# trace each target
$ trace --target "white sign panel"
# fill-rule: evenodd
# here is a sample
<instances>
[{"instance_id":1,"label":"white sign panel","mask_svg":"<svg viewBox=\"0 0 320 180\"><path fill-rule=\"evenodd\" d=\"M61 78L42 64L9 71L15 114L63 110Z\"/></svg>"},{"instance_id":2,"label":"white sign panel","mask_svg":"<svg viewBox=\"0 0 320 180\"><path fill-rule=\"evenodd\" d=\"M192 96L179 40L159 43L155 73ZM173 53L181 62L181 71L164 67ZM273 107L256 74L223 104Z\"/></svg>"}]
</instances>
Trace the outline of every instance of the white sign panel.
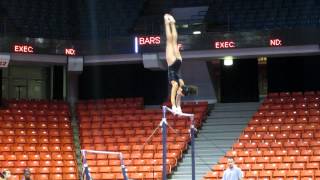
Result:
<instances>
[{"instance_id":1,"label":"white sign panel","mask_svg":"<svg viewBox=\"0 0 320 180\"><path fill-rule=\"evenodd\" d=\"M10 60L10 54L0 53L0 68L7 68L9 64Z\"/></svg>"}]
</instances>

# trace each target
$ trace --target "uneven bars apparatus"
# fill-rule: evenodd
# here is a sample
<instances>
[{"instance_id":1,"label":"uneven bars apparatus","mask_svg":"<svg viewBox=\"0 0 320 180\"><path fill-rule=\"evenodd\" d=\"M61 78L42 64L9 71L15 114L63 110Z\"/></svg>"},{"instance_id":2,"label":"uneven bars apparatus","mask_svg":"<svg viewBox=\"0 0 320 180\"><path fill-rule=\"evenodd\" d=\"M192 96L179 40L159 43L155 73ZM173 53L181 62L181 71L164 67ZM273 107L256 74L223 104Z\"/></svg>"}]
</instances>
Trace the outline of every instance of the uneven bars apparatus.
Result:
<instances>
[{"instance_id":1,"label":"uneven bars apparatus","mask_svg":"<svg viewBox=\"0 0 320 180\"><path fill-rule=\"evenodd\" d=\"M123 156L121 152L104 151L88 150L83 150L85 149L81 150L81 151L83 158L86 158L86 152L92 153L107 154L119 155L121 166L122 172L124 179L124 180L128 180L127 174L126 172L126 168L124 164Z\"/></svg>"},{"instance_id":2,"label":"uneven bars apparatus","mask_svg":"<svg viewBox=\"0 0 320 180\"><path fill-rule=\"evenodd\" d=\"M177 113L173 111L173 110L166 106L162 106L162 110L163 114L162 120L160 124L160 125L162 128L162 135L163 153L163 165L162 180L167 180L167 174L166 170L167 170L166 166L167 152L167 125L166 112L168 111L175 115L178 115L188 117L191 119L190 132L191 130L191 145L192 163L192 180L195 180L195 146L194 139L195 133L194 118L194 114L182 113Z\"/></svg>"}]
</instances>

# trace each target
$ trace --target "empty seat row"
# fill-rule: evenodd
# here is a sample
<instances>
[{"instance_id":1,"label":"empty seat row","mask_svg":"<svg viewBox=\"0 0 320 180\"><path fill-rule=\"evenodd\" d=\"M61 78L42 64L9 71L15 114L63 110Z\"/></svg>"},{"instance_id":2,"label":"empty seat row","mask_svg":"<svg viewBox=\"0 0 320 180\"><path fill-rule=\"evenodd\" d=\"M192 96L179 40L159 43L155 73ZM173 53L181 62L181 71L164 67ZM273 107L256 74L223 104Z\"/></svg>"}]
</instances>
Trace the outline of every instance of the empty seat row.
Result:
<instances>
[{"instance_id":1,"label":"empty seat row","mask_svg":"<svg viewBox=\"0 0 320 180\"><path fill-rule=\"evenodd\" d=\"M312 131L302 132L292 132L288 131L280 132L272 132L268 133L267 131L259 132L255 132L249 131L251 132L246 132L240 135L239 140L239 141L254 140L277 140L275 141L281 140L279 141L284 140L290 141L293 139L299 139L303 141L304 141L307 139L319 140L320 142L320 133L318 132Z\"/></svg>"},{"instance_id":2,"label":"empty seat row","mask_svg":"<svg viewBox=\"0 0 320 180\"><path fill-rule=\"evenodd\" d=\"M320 123L320 119L319 116L305 116L301 117L297 117L299 118L292 117L280 118L282 117L272 118L262 118L256 117L252 119L249 123L249 125L255 125L253 124L260 125L268 125L272 124L287 125L294 125L298 124L315 123Z\"/></svg>"},{"instance_id":3,"label":"empty seat row","mask_svg":"<svg viewBox=\"0 0 320 180\"><path fill-rule=\"evenodd\" d=\"M85 139L85 136L104 136L104 138L108 138L111 136L117 136L115 137L122 136L127 137L132 136L129 138L137 138L131 135L137 135L138 139L139 138L142 136L148 137L149 136L153 133L156 135L160 135L162 134L159 129L159 131L154 132L154 131L155 130L150 127L149 126L148 130L141 129L144 127L137 128L139 127L135 128L131 128L113 129L109 129L107 128L101 129L101 132L97 132L99 131L99 128L96 128L91 131L93 132L87 132L91 130L89 129L84 129L80 131L80 135L84 137ZM184 136L190 133L188 128L183 127L172 129L171 128L167 130L167 134L170 136L174 135L179 136Z\"/></svg>"},{"instance_id":4,"label":"empty seat row","mask_svg":"<svg viewBox=\"0 0 320 180\"><path fill-rule=\"evenodd\" d=\"M257 180L261 179L278 180L285 180L283 179L290 180L295 180L298 178L302 180L311 180L315 179L320 178L320 171L318 170L300 170L302 171L296 170L289 171L285 170L280 170L276 171L268 170L264 170L260 171L249 171L245 173L244 172L245 178L247 180ZM205 175L204 179L211 180L216 180L221 179L223 175L223 171L210 171Z\"/></svg>"},{"instance_id":5,"label":"empty seat row","mask_svg":"<svg viewBox=\"0 0 320 180\"><path fill-rule=\"evenodd\" d=\"M78 180L79 178L77 173L48 173L44 174L39 174L31 175L31 179L36 180ZM13 174L10 179L16 179L14 180L22 179L23 177L23 175L18 175L16 171L14 171Z\"/></svg>"},{"instance_id":6,"label":"empty seat row","mask_svg":"<svg viewBox=\"0 0 320 180\"><path fill-rule=\"evenodd\" d=\"M271 110L273 111L263 110L259 111L253 115L256 117L283 117L292 116L296 117L303 116L310 116L308 115L315 116L319 116L320 114L320 110L318 109L312 109L304 110L301 109L297 110Z\"/></svg>"},{"instance_id":7,"label":"empty seat row","mask_svg":"<svg viewBox=\"0 0 320 180\"><path fill-rule=\"evenodd\" d=\"M11 168L20 167L76 167L76 163L75 160L53 160L49 159L51 160L38 160L20 161L0 161L1 167L11 169Z\"/></svg>"},{"instance_id":8,"label":"empty seat row","mask_svg":"<svg viewBox=\"0 0 320 180\"><path fill-rule=\"evenodd\" d=\"M131 166L126 166L126 172L130 174L130 173L141 172L158 172L158 173L162 172L163 168L163 166L161 165L145 165L139 166L129 165ZM122 171L121 166L102 166L98 167L89 167L90 173L121 173ZM168 166L167 172L170 173L171 171L170 166Z\"/></svg>"},{"instance_id":9,"label":"empty seat row","mask_svg":"<svg viewBox=\"0 0 320 180\"><path fill-rule=\"evenodd\" d=\"M313 103L305 103L287 104L264 104L259 108L260 112L262 110L273 110L271 111L278 110L299 110L315 109L319 109L320 107L320 103L316 102L311 102Z\"/></svg>"},{"instance_id":10,"label":"empty seat row","mask_svg":"<svg viewBox=\"0 0 320 180\"><path fill-rule=\"evenodd\" d=\"M268 163L247 163L241 164L241 161L239 161L239 163L237 166L241 168L242 171L262 170L306 170L304 169L313 170L319 170L319 164L318 162L308 163L286 163L282 162ZM220 164L212 167L212 170L215 171L223 171L227 168L227 164Z\"/></svg>"},{"instance_id":11,"label":"empty seat row","mask_svg":"<svg viewBox=\"0 0 320 180\"><path fill-rule=\"evenodd\" d=\"M27 123L19 122L16 123L12 122L3 122L5 123L1 123L0 128L10 128L27 129L63 129L70 129L71 124L67 122L62 122L58 123L52 122L47 123L43 122L25 122Z\"/></svg>"},{"instance_id":12,"label":"empty seat row","mask_svg":"<svg viewBox=\"0 0 320 180\"><path fill-rule=\"evenodd\" d=\"M107 103L114 103L116 102L121 103L125 102L129 103L142 102L144 101L142 97L138 97L134 98L110 98L106 99L90 100L79 100L77 104L77 106L85 105L87 104L91 104L95 105Z\"/></svg>"},{"instance_id":13,"label":"empty seat row","mask_svg":"<svg viewBox=\"0 0 320 180\"><path fill-rule=\"evenodd\" d=\"M8 109L4 110L1 110L1 114L8 115L30 115L39 116L43 115L48 116L46 115L55 116L68 116L70 115L68 109L60 110L47 110L29 109Z\"/></svg>"},{"instance_id":14,"label":"empty seat row","mask_svg":"<svg viewBox=\"0 0 320 180\"><path fill-rule=\"evenodd\" d=\"M310 96L312 97L302 98L292 98L288 97L280 98L272 98L266 99L263 103L263 105L280 105L278 104L285 105L293 105L301 103L320 103L320 97L318 96Z\"/></svg>"},{"instance_id":15,"label":"empty seat row","mask_svg":"<svg viewBox=\"0 0 320 180\"><path fill-rule=\"evenodd\" d=\"M154 166L161 165L163 164L163 160L162 157L158 157L156 160L156 158L152 158L140 159L139 158L135 159L128 159L124 160L124 164L127 166ZM90 168L101 168L112 167L119 168L121 165L120 160L114 159L110 159L106 160L88 160L87 163ZM172 165L173 167L177 165L177 158L175 157L168 157L166 163L166 164L171 167Z\"/></svg>"},{"instance_id":16,"label":"empty seat row","mask_svg":"<svg viewBox=\"0 0 320 180\"><path fill-rule=\"evenodd\" d=\"M10 102L7 104L9 108L10 109L14 110L15 109L32 109L37 110L35 109L48 110L68 110L69 108L69 107L67 103L43 103L25 102L21 102L18 101L14 102Z\"/></svg>"},{"instance_id":17,"label":"empty seat row","mask_svg":"<svg viewBox=\"0 0 320 180\"><path fill-rule=\"evenodd\" d=\"M49 115L51 116L45 115L1 115L0 113L0 120L6 122L70 122L69 117L65 115L55 116Z\"/></svg>"},{"instance_id":18,"label":"empty seat row","mask_svg":"<svg viewBox=\"0 0 320 180\"><path fill-rule=\"evenodd\" d=\"M301 149L295 149L287 150L281 149L283 150L231 150L226 153L226 156L229 157L235 157L240 156L238 157L256 156L256 157L261 156L267 157L274 156L314 156L320 156L320 149L314 149L316 150L309 149L305 149L299 150Z\"/></svg>"},{"instance_id":19,"label":"empty seat row","mask_svg":"<svg viewBox=\"0 0 320 180\"><path fill-rule=\"evenodd\" d=\"M288 149L301 148L299 147L306 148L319 148L320 146L320 141L315 140L311 140L309 141L292 141L280 142L282 141L274 142L270 142L272 143L266 142L257 142L259 143L253 142L243 142L245 143L240 142L236 143L233 145L233 149L275 149L283 148Z\"/></svg>"},{"instance_id":20,"label":"empty seat row","mask_svg":"<svg viewBox=\"0 0 320 180\"><path fill-rule=\"evenodd\" d=\"M161 113L161 112L150 114L111 114L113 115L107 114L102 114L100 111L99 114L88 114L80 113L79 116L80 120L83 120L90 121L88 120L100 122L101 121L118 121L139 120L162 120L160 119L164 116ZM184 111L186 113L193 113L195 117L196 118L203 117L203 110L199 111L192 111L188 112ZM186 117L178 117L171 114L167 114L166 118L169 119L181 119L190 120L190 118Z\"/></svg>"},{"instance_id":21,"label":"empty seat row","mask_svg":"<svg viewBox=\"0 0 320 180\"><path fill-rule=\"evenodd\" d=\"M111 115L109 116L118 115L153 115L157 114L161 115L162 110L160 109L150 109L146 110L142 109L109 109L107 110L88 110L84 111L82 110L78 110L78 112L79 116L90 115ZM190 113L193 112L199 112L206 111L207 107L205 106L201 106L197 107L187 107L183 108L184 112Z\"/></svg>"},{"instance_id":22,"label":"empty seat row","mask_svg":"<svg viewBox=\"0 0 320 180\"><path fill-rule=\"evenodd\" d=\"M291 131L295 132L302 131L316 131L320 130L320 124L315 123L303 124L302 124L298 123L300 124L286 125L275 124L265 125L251 125L245 128L244 131L245 132L272 132L287 131L285 132Z\"/></svg>"},{"instance_id":23,"label":"empty seat row","mask_svg":"<svg viewBox=\"0 0 320 180\"><path fill-rule=\"evenodd\" d=\"M137 173L128 173L128 177L132 179L139 180L161 180L162 178L162 173L160 172L141 173L140 173L136 172ZM92 178L96 180L123 180L124 178L122 174L123 173L91 173Z\"/></svg>"},{"instance_id":24,"label":"empty seat row","mask_svg":"<svg viewBox=\"0 0 320 180\"><path fill-rule=\"evenodd\" d=\"M117 145L116 143L112 143L106 144L108 143L104 143L96 144L98 143L84 144L82 142L82 148L87 149L93 148L99 150L105 150L114 151L122 149L126 149L126 151L153 151L151 152L161 151L162 149L162 145L161 143L155 144L157 143L143 145L143 142L135 144L125 143L121 144L123 145ZM167 143L167 147L169 150L179 150L183 151L186 150L187 147L186 142L169 142Z\"/></svg>"},{"instance_id":25,"label":"empty seat row","mask_svg":"<svg viewBox=\"0 0 320 180\"><path fill-rule=\"evenodd\" d=\"M94 129L92 130L99 129L108 129L112 131L126 131L122 128L126 128L126 130L131 130L129 129L137 130L145 128L148 129L153 129L160 126L160 121L153 121L155 122L149 121L145 121L141 122L130 122L110 123L85 123L87 122L80 124L80 126L85 132L86 130L87 129ZM175 128L183 128L181 129L189 128L191 123L187 121L181 120L183 121L169 121L168 124L169 125ZM125 133L120 133L123 134Z\"/></svg>"},{"instance_id":26,"label":"empty seat row","mask_svg":"<svg viewBox=\"0 0 320 180\"><path fill-rule=\"evenodd\" d=\"M50 152L48 151L57 152L64 152L73 151L73 145L72 143L66 144L44 144L34 145L27 143L25 145L23 144L17 144L11 145L11 146L7 144L3 145L0 145L0 150L2 153L5 152L27 152Z\"/></svg>"},{"instance_id":27,"label":"empty seat row","mask_svg":"<svg viewBox=\"0 0 320 180\"><path fill-rule=\"evenodd\" d=\"M276 156L266 157L256 156L258 157L253 156L249 157L247 156L245 157L234 157L235 162L238 164L248 164L274 163L318 163L320 159L320 156ZM223 158L219 160L219 163L226 164L227 164L227 158Z\"/></svg>"},{"instance_id":28,"label":"empty seat row","mask_svg":"<svg viewBox=\"0 0 320 180\"><path fill-rule=\"evenodd\" d=\"M279 97L286 97L293 96L291 97L307 96L318 95L316 94L320 95L320 91L309 91L303 92L299 91L301 92L276 92L268 93L268 98Z\"/></svg>"},{"instance_id":29,"label":"empty seat row","mask_svg":"<svg viewBox=\"0 0 320 180\"><path fill-rule=\"evenodd\" d=\"M24 137L25 136L29 136L29 138L37 138L37 136L40 136L40 138L48 138L48 136L54 138L54 136L62 136L67 138L68 137L72 136L72 132L71 130L66 128L67 129L20 129L21 127L18 129L4 129L0 130L0 139L7 139L11 137L9 136L16 136L20 137L20 136Z\"/></svg>"},{"instance_id":30,"label":"empty seat row","mask_svg":"<svg viewBox=\"0 0 320 180\"><path fill-rule=\"evenodd\" d=\"M66 173L77 173L77 170L73 167L29 167L30 171L33 175L35 173L44 174L61 173L61 174ZM10 169L13 174L23 175L23 169L24 171L23 167L15 167L17 168L12 168Z\"/></svg>"},{"instance_id":31,"label":"empty seat row","mask_svg":"<svg viewBox=\"0 0 320 180\"><path fill-rule=\"evenodd\" d=\"M0 136L0 143L37 143L72 143L73 139L70 131L62 131L57 130L57 131L42 132L40 133L24 132L18 131L20 132L3 132Z\"/></svg>"},{"instance_id":32,"label":"empty seat row","mask_svg":"<svg viewBox=\"0 0 320 180\"><path fill-rule=\"evenodd\" d=\"M127 104L121 103L109 103L111 104L107 104L99 106L90 105L86 106L80 106L76 109L79 111L94 110L99 110L112 109L116 108L121 109L129 109L127 108L134 109L140 109L142 107L142 103L125 103Z\"/></svg>"},{"instance_id":33,"label":"empty seat row","mask_svg":"<svg viewBox=\"0 0 320 180\"><path fill-rule=\"evenodd\" d=\"M162 142L162 137L157 134L154 136L150 138L136 134L132 134L132 137L129 136L125 137L114 135L116 136L105 136L101 135L87 136L82 136L81 141L81 143L86 144L104 144L102 143L110 144L115 143L113 144L122 143L128 143L129 146L132 143L136 144L140 143L151 142ZM182 143L189 142L190 138L188 134L180 134L182 135L178 136L175 134L168 134L167 141L169 143Z\"/></svg>"},{"instance_id":34,"label":"empty seat row","mask_svg":"<svg viewBox=\"0 0 320 180\"><path fill-rule=\"evenodd\" d=\"M9 160L7 161L20 160L26 160L24 161L31 160L48 160L48 158L52 158L54 160L74 160L75 158L74 153L69 151L62 152L48 151L46 152L35 152L37 153L29 152L25 152L21 153L17 152L2 152L2 154L0 156L0 161L4 161Z\"/></svg>"}]
</instances>

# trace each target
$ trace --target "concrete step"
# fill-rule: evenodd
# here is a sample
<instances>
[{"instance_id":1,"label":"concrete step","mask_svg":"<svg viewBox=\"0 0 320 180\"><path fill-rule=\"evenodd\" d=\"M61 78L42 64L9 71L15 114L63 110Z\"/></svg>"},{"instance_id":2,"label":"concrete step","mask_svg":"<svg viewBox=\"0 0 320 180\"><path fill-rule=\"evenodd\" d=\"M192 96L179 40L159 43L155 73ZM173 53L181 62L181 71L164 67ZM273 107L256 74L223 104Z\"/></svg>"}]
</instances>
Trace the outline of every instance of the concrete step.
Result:
<instances>
[{"instance_id":1,"label":"concrete step","mask_svg":"<svg viewBox=\"0 0 320 180\"><path fill-rule=\"evenodd\" d=\"M210 116L210 118L226 118L224 119L229 118L251 118L253 115L255 111L251 111L253 112L247 112L231 113L222 112L218 113L212 113Z\"/></svg>"},{"instance_id":2,"label":"concrete step","mask_svg":"<svg viewBox=\"0 0 320 180\"><path fill-rule=\"evenodd\" d=\"M202 129L212 129L214 130L216 128L225 128L225 130L229 130L228 131L234 128L241 128L246 125L248 124L246 123L239 123L235 122L232 124L233 123L220 124L216 124L212 123L204 124L204 126L200 129L204 130Z\"/></svg>"},{"instance_id":3,"label":"concrete step","mask_svg":"<svg viewBox=\"0 0 320 180\"><path fill-rule=\"evenodd\" d=\"M170 179L172 180L191 180L192 178L192 176L190 175L180 175L180 176L173 178ZM197 180L201 180L202 176L197 175L196 177L195 175L196 179Z\"/></svg>"},{"instance_id":4,"label":"concrete step","mask_svg":"<svg viewBox=\"0 0 320 180\"><path fill-rule=\"evenodd\" d=\"M177 170L177 175L186 174L190 174L190 175L192 174L192 170L191 166L189 167L179 167L177 168L178 172ZM201 172L205 173L210 170L212 166L211 165L205 166L207 165L197 165L196 171L197 173Z\"/></svg>"},{"instance_id":5,"label":"concrete step","mask_svg":"<svg viewBox=\"0 0 320 180\"><path fill-rule=\"evenodd\" d=\"M260 105L260 102L249 102L245 103L218 103L214 105L214 109L219 108L233 108L231 107L235 108L248 107L256 107Z\"/></svg>"},{"instance_id":6,"label":"concrete step","mask_svg":"<svg viewBox=\"0 0 320 180\"><path fill-rule=\"evenodd\" d=\"M221 156L221 154L231 149L229 148L224 148L220 147L222 148L205 149L200 149L195 151L195 155L200 157L209 155L210 156L214 157L215 156ZM191 156L191 152L186 153L188 154L184 154L184 158L192 157Z\"/></svg>"},{"instance_id":7,"label":"concrete step","mask_svg":"<svg viewBox=\"0 0 320 180\"><path fill-rule=\"evenodd\" d=\"M233 133L234 134L229 133L231 134L224 133L226 132L220 132L222 133L210 134L202 135L202 134L197 137L197 140L200 141L209 141L224 140L230 140L235 139L234 137L240 134L237 134L237 135Z\"/></svg>"},{"instance_id":8,"label":"concrete step","mask_svg":"<svg viewBox=\"0 0 320 180\"><path fill-rule=\"evenodd\" d=\"M205 123L209 122L207 123L211 122L220 123L233 122L244 121L244 122L248 121L248 118L246 117L242 117L238 118L240 117L234 118L227 118L227 119L223 117L224 118L214 118L210 116L210 117L207 118L205 122Z\"/></svg>"},{"instance_id":9,"label":"concrete step","mask_svg":"<svg viewBox=\"0 0 320 180\"><path fill-rule=\"evenodd\" d=\"M243 128L241 127L235 127L237 128L232 128L231 130L231 128L226 130L224 129L215 128L209 129L202 129L201 128L200 133L216 133L227 132L225 131L230 132L239 132L239 134L243 131L244 127Z\"/></svg>"},{"instance_id":10,"label":"concrete step","mask_svg":"<svg viewBox=\"0 0 320 180\"><path fill-rule=\"evenodd\" d=\"M195 160L197 169L199 165L200 166L201 165L211 167L216 161L220 159L220 156L208 157L210 156L200 156L202 157L196 156ZM180 167L186 167L191 168L192 163L191 158L187 158L183 161L183 165L179 166Z\"/></svg>"},{"instance_id":11,"label":"concrete step","mask_svg":"<svg viewBox=\"0 0 320 180\"><path fill-rule=\"evenodd\" d=\"M213 113L226 112L226 113L231 112L250 112L255 111L259 108L257 107L246 107L244 108L223 108L213 109L209 111L210 115Z\"/></svg>"}]
</instances>

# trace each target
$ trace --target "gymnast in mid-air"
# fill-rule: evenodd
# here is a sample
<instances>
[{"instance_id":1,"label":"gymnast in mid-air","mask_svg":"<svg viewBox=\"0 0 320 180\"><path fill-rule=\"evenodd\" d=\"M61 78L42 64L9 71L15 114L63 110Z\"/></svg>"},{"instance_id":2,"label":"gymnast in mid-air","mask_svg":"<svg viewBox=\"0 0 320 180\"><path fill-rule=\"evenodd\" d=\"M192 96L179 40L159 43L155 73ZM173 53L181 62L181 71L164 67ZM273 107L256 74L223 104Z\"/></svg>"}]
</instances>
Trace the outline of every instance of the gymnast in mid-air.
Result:
<instances>
[{"instance_id":1,"label":"gymnast in mid-air","mask_svg":"<svg viewBox=\"0 0 320 180\"><path fill-rule=\"evenodd\" d=\"M172 15L166 14L164 16L165 31L166 37L166 59L168 67L168 77L169 83L171 86L171 95L170 99L172 106L172 110L177 114L182 113L181 104L181 97L184 96L193 95L197 94L197 87L193 86L187 86L185 85L181 75L181 71L182 57L178 46L177 41L178 36L175 24L175 20Z\"/></svg>"}]
</instances>

